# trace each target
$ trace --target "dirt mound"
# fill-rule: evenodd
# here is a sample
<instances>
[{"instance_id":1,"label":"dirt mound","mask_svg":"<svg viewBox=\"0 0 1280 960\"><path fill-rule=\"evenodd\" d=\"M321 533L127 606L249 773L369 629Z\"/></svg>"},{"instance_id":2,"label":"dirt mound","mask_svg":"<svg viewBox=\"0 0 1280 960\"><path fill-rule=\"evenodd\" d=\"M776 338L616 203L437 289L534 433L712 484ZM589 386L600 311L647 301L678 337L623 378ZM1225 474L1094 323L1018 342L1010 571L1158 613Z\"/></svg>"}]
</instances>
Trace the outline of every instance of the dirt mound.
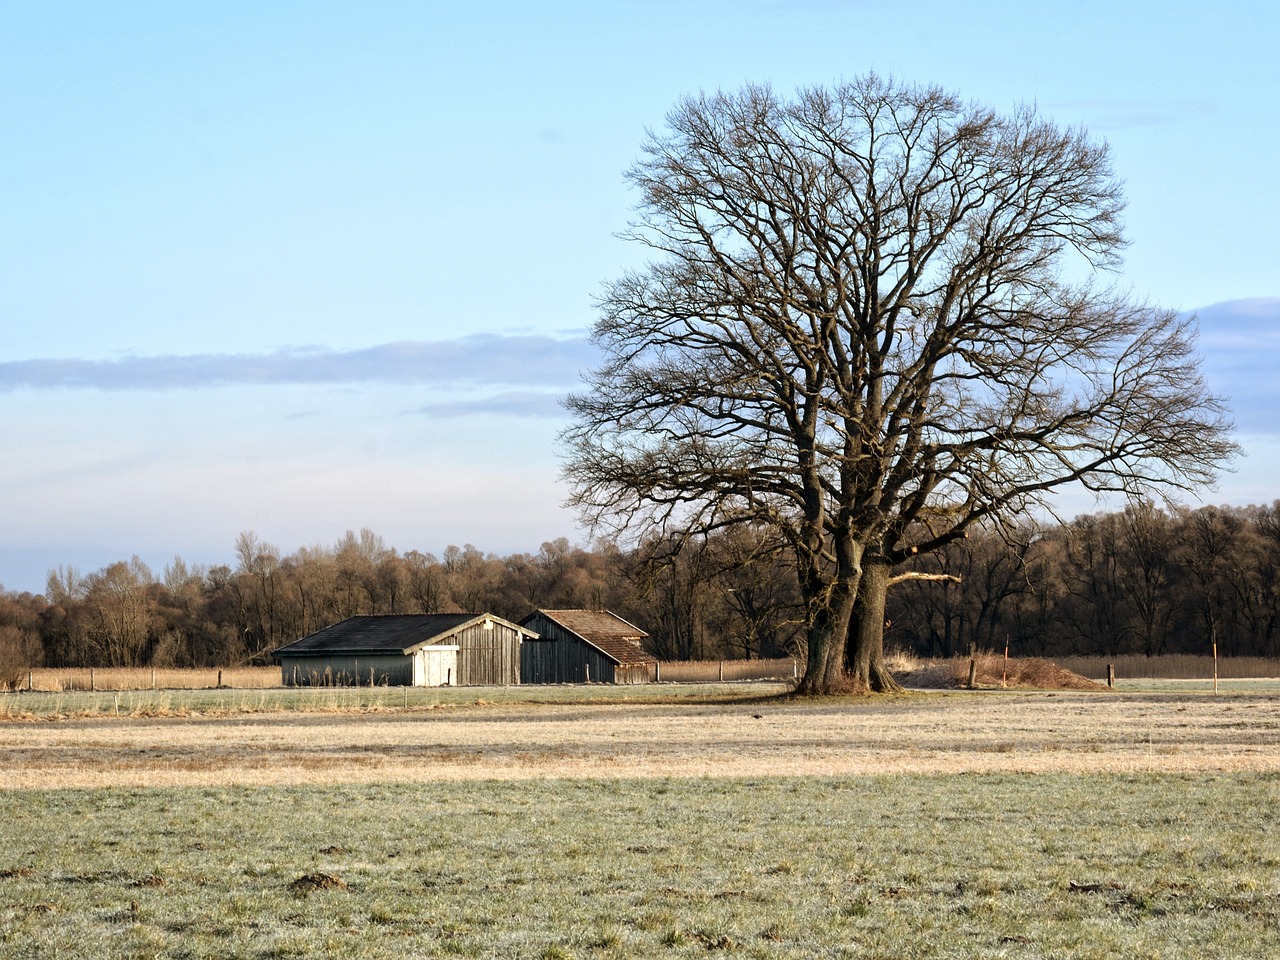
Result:
<instances>
[{"instance_id":1,"label":"dirt mound","mask_svg":"<svg viewBox=\"0 0 1280 960\"><path fill-rule=\"evenodd\" d=\"M1084 690L1106 690L1105 686L1059 666L1049 660L1038 658L1012 658L1006 661L1002 655L980 653L974 658L976 665L975 688L1001 688ZM923 689L963 689L969 686L970 657L957 657L952 659L924 662L897 675L898 681L908 688Z\"/></svg>"},{"instance_id":2,"label":"dirt mound","mask_svg":"<svg viewBox=\"0 0 1280 960\"><path fill-rule=\"evenodd\" d=\"M301 876L290 883L290 889L299 894L308 894L317 890L332 889L346 889L347 885L342 879L330 874L318 872Z\"/></svg>"}]
</instances>

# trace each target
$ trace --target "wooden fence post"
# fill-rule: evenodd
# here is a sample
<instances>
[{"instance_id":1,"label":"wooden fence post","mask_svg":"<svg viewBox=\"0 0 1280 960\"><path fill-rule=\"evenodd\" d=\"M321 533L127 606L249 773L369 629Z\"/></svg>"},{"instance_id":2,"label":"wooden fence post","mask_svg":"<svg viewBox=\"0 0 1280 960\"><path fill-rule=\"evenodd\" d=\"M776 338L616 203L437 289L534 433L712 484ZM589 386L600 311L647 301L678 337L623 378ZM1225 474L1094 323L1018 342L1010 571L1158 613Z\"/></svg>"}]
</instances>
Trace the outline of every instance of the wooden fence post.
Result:
<instances>
[{"instance_id":1,"label":"wooden fence post","mask_svg":"<svg viewBox=\"0 0 1280 960\"><path fill-rule=\"evenodd\" d=\"M96 691L96 682L94 670L91 666L90 671L90 682L91 692Z\"/></svg>"},{"instance_id":2,"label":"wooden fence post","mask_svg":"<svg viewBox=\"0 0 1280 960\"><path fill-rule=\"evenodd\" d=\"M1107 668L1107 682L1108 688L1114 688L1115 682L1115 668L1114 663L1108 663Z\"/></svg>"},{"instance_id":3,"label":"wooden fence post","mask_svg":"<svg viewBox=\"0 0 1280 960\"><path fill-rule=\"evenodd\" d=\"M968 687L971 689L975 687L976 683L976 659L971 659L969 664L968 679Z\"/></svg>"}]
</instances>

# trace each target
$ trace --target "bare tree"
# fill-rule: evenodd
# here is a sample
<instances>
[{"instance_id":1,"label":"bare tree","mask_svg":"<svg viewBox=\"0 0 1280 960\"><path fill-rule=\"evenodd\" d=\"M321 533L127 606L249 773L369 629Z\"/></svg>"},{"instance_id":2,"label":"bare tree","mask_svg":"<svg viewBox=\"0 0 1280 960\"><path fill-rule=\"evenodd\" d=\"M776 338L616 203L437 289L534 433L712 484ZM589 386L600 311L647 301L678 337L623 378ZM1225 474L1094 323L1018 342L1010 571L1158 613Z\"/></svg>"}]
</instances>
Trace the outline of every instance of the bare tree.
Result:
<instances>
[{"instance_id":1,"label":"bare tree","mask_svg":"<svg viewBox=\"0 0 1280 960\"><path fill-rule=\"evenodd\" d=\"M1142 653L1149 657L1165 652L1169 624L1172 614L1171 584L1174 546L1168 519L1150 501L1140 501L1129 505L1117 519L1120 543L1123 551L1125 575L1121 585L1133 609L1133 630Z\"/></svg>"},{"instance_id":2,"label":"bare tree","mask_svg":"<svg viewBox=\"0 0 1280 960\"><path fill-rule=\"evenodd\" d=\"M146 662L155 605L148 591L154 582L151 570L135 555L128 563L116 562L86 578L85 604L88 614L88 638L95 651L97 661L109 666L137 666Z\"/></svg>"},{"instance_id":3,"label":"bare tree","mask_svg":"<svg viewBox=\"0 0 1280 960\"><path fill-rule=\"evenodd\" d=\"M231 583L236 597L243 643L242 662L266 661L271 653L284 642L286 634L281 630L280 611L284 592L281 587L283 574L279 549L273 545L262 541L252 530L245 530L236 537L235 547L238 563L235 580Z\"/></svg>"},{"instance_id":4,"label":"bare tree","mask_svg":"<svg viewBox=\"0 0 1280 960\"><path fill-rule=\"evenodd\" d=\"M942 546L985 517L1017 514L1066 483L1135 495L1207 483L1219 461L1233 452L1222 408L1200 377L1189 323L1110 289L1067 279L1120 265L1122 193L1105 145L1042 120L1029 108L1005 117L934 88L910 87L872 75L829 89L807 89L788 102L763 86L681 100L628 175L641 194L638 221L626 235L650 249L653 262L606 285L593 335L605 359L567 404L575 419L563 437L573 501L591 522L640 531L678 528L704 532L739 524L769 524L794 552L805 609L808 661L802 691L827 692L846 686L846 643L854 680L878 690L894 686L882 660L884 593L900 557ZM853 621L855 603L871 614Z\"/></svg>"}]
</instances>

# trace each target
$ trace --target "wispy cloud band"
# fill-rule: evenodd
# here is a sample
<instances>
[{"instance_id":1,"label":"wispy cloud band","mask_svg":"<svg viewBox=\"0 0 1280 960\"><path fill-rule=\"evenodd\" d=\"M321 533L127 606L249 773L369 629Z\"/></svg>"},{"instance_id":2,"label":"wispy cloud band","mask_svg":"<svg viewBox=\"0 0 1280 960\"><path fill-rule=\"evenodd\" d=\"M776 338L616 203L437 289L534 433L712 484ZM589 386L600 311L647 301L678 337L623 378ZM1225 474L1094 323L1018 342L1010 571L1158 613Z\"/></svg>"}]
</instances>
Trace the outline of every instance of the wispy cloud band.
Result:
<instances>
[{"instance_id":1,"label":"wispy cloud band","mask_svg":"<svg viewBox=\"0 0 1280 960\"><path fill-rule=\"evenodd\" d=\"M372 383L482 388L422 407L418 412L440 418L500 412L529 417L560 415L555 397L579 386L581 373L599 362L598 352L584 337L558 338L546 335L508 335L486 334L436 341L400 341L352 351L298 348L260 354L212 354L137 356L105 361L77 359L37 359L0 362L0 393L21 389L44 390L164 391L208 389L236 385L341 384ZM1280 298L1271 297L1214 304L1199 310L1200 343L1211 388L1228 395L1237 426L1243 433L1275 433L1275 416L1280 397L1273 375L1280 358Z\"/></svg>"},{"instance_id":2,"label":"wispy cloud band","mask_svg":"<svg viewBox=\"0 0 1280 960\"><path fill-rule=\"evenodd\" d=\"M444 341L401 341L348 352L311 348L288 349L265 354L211 354L140 356L103 361L76 359L36 359L0 362L0 392L21 389L78 389L164 391L242 385L385 383L436 385L463 384L537 384L543 386L571 386L599 357L585 338L558 339L540 335L505 336L485 334Z\"/></svg>"},{"instance_id":3,"label":"wispy cloud band","mask_svg":"<svg viewBox=\"0 0 1280 960\"><path fill-rule=\"evenodd\" d=\"M453 419L470 416L493 415L508 417L540 419L548 418L555 419L563 418L566 413L560 402L560 395L530 391L513 391L476 399L460 399L426 404L414 412L426 415L434 419Z\"/></svg>"}]
</instances>

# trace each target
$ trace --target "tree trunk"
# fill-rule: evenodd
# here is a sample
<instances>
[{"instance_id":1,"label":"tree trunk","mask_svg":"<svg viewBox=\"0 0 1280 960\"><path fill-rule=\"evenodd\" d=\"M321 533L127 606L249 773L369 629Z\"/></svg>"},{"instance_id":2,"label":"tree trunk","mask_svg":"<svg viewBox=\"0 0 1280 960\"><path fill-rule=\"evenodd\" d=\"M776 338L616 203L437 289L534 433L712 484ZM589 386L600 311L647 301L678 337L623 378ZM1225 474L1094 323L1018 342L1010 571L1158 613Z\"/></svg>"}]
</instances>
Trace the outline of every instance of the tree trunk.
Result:
<instances>
[{"instance_id":1,"label":"tree trunk","mask_svg":"<svg viewBox=\"0 0 1280 960\"><path fill-rule=\"evenodd\" d=\"M884 664L883 645L887 593L890 585L890 564L885 557L867 555L863 559L861 576L858 583L857 598L848 632L847 660L849 679L874 692L897 692L903 690Z\"/></svg>"},{"instance_id":2,"label":"tree trunk","mask_svg":"<svg viewBox=\"0 0 1280 960\"><path fill-rule=\"evenodd\" d=\"M842 586L836 586L831 601L817 610L807 630L808 656L805 674L797 688L798 693L808 695L824 695L846 692L847 686L844 664L844 644L842 640L847 634L853 606L852 592Z\"/></svg>"},{"instance_id":3,"label":"tree trunk","mask_svg":"<svg viewBox=\"0 0 1280 960\"><path fill-rule=\"evenodd\" d=\"M849 687L845 669L845 646L861 572L861 548L850 541L837 545L837 560L833 580L819 590L817 577L808 578L806 593L811 613L807 633L808 657L805 675L797 689L797 693L808 695L824 695L848 692Z\"/></svg>"}]
</instances>

